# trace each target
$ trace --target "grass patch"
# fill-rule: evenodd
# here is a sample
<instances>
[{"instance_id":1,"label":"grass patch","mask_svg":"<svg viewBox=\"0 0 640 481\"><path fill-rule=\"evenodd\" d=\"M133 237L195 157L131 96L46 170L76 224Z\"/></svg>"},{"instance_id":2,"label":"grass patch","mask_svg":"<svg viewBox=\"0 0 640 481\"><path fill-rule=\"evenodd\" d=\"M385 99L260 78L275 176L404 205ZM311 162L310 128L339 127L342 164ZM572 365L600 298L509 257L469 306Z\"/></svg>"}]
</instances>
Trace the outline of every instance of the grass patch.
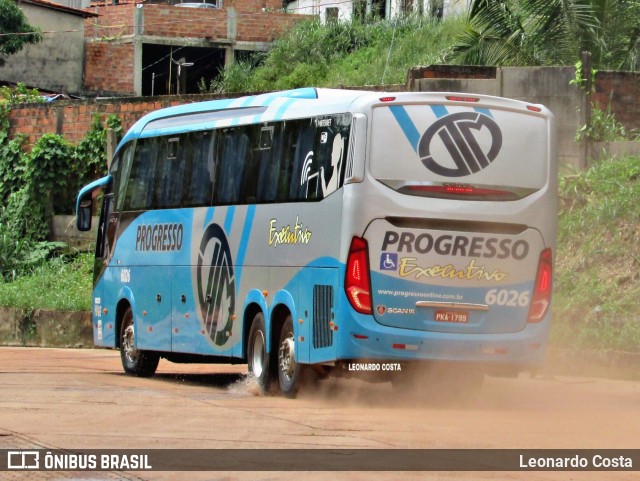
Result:
<instances>
[{"instance_id":1,"label":"grass patch","mask_svg":"<svg viewBox=\"0 0 640 481\"><path fill-rule=\"evenodd\" d=\"M91 301L93 258L93 253L82 253L72 258L66 257L56 257L37 267L30 274L17 277L13 282L0 281L0 306L30 310L38 308L73 311L77 310L86 311L91 310Z\"/></svg>"},{"instance_id":2,"label":"grass patch","mask_svg":"<svg viewBox=\"0 0 640 481\"><path fill-rule=\"evenodd\" d=\"M285 35L275 41L267 55L262 54L246 62L237 62L226 67L219 78L213 81L201 79L201 91L213 91L236 92L277 90L313 86L317 87L358 86L378 84L405 84L408 69L414 66L444 62L464 25L464 17L451 17L439 21L432 18L416 15L406 15L391 21L379 19L366 22L338 22L323 24L317 19L299 22Z\"/></svg>"},{"instance_id":3,"label":"grass patch","mask_svg":"<svg viewBox=\"0 0 640 481\"><path fill-rule=\"evenodd\" d=\"M625 158L601 161L585 172L560 177L560 209L553 321L551 337L554 346L640 351L640 220L640 157L626 157Z\"/></svg>"}]
</instances>

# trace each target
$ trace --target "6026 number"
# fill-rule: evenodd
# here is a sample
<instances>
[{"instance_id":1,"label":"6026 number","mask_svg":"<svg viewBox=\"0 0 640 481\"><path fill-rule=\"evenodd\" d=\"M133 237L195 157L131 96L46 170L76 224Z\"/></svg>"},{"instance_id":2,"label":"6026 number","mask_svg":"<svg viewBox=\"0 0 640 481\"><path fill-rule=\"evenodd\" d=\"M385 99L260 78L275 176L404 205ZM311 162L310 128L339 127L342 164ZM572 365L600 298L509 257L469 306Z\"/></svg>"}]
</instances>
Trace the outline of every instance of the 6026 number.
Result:
<instances>
[{"instance_id":1,"label":"6026 number","mask_svg":"<svg viewBox=\"0 0 640 481\"><path fill-rule=\"evenodd\" d=\"M503 289L490 289L485 296L485 303L488 305L493 305L513 307L528 307L530 300L530 291L523 291Z\"/></svg>"}]
</instances>

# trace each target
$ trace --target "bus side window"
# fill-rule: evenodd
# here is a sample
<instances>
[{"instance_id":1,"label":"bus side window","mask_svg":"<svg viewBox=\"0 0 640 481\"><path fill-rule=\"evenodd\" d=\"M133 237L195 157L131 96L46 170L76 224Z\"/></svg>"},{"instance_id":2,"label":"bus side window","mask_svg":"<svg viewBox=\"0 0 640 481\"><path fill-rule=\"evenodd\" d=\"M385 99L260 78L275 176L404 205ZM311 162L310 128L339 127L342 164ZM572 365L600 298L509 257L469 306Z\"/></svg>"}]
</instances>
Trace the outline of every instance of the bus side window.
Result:
<instances>
[{"instance_id":1,"label":"bus side window","mask_svg":"<svg viewBox=\"0 0 640 481\"><path fill-rule=\"evenodd\" d=\"M226 132L221 160L221 169L217 195L217 202L223 204L233 204L240 201L240 190L242 183L245 164L245 159L249 140L247 135L239 129L234 129Z\"/></svg>"},{"instance_id":2,"label":"bus side window","mask_svg":"<svg viewBox=\"0 0 640 481\"><path fill-rule=\"evenodd\" d=\"M259 127L253 126L244 126L237 129L241 138L241 147L244 151L239 151L240 159L238 159L237 167L240 171L240 177L236 176L236 185L238 189L238 196L236 200L239 204L252 204L256 202L257 190L257 182L260 156L259 151L260 140L259 133ZM243 147L242 142L246 142Z\"/></svg>"},{"instance_id":3,"label":"bus side window","mask_svg":"<svg viewBox=\"0 0 640 481\"><path fill-rule=\"evenodd\" d=\"M293 168L293 160L295 156L295 145L298 134L298 122L289 121L282 124L282 133L283 139L281 149L281 158L277 180L278 184L276 197L278 202L285 202L290 201L291 179Z\"/></svg>"},{"instance_id":4,"label":"bus side window","mask_svg":"<svg viewBox=\"0 0 640 481\"><path fill-rule=\"evenodd\" d=\"M190 161L190 172L186 172L188 179L188 186L185 190L185 204L189 206L204 206L210 204L213 192L213 185L215 178L215 160L214 156L215 148L215 134L211 131L204 132L196 132L188 136L186 149L188 149L187 160Z\"/></svg>"},{"instance_id":5,"label":"bus side window","mask_svg":"<svg viewBox=\"0 0 640 481\"><path fill-rule=\"evenodd\" d=\"M185 165L185 161L181 144L181 137L167 137L159 139L160 148L159 157L160 162L159 171L155 188L155 199L154 206L161 208L179 207L182 197L182 193Z\"/></svg>"},{"instance_id":6,"label":"bus side window","mask_svg":"<svg viewBox=\"0 0 640 481\"><path fill-rule=\"evenodd\" d=\"M315 198L316 194L318 172L315 164L313 148L315 128L311 125L307 124L300 129L296 143L290 189L290 200L301 200Z\"/></svg>"},{"instance_id":7,"label":"bus side window","mask_svg":"<svg viewBox=\"0 0 640 481\"><path fill-rule=\"evenodd\" d=\"M257 200L260 202L272 202L277 200L280 171L280 167L282 155L283 135L282 129L278 128L276 131L272 130L273 135L270 146L259 151L260 161L258 169L257 182Z\"/></svg>"},{"instance_id":8,"label":"bus side window","mask_svg":"<svg viewBox=\"0 0 640 481\"><path fill-rule=\"evenodd\" d=\"M158 154L158 139L145 139L138 141L133 161L132 172L127 187L127 192L124 207L133 210L142 210L152 207Z\"/></svg>"},{"instance_id":9,"label":"bus side window","mask_svg":"<svg viewBox=\"0 0 640 481\"><path fill-rule=\"evenodd\" d=\"M331 129L323 129L319 133L316 151L319 174L319 183L321 198L326 197L341 187L344 175L344 165L345 139L340 132L336 132Z\"/></svg>"},{"instance_id":10,"label":"bus side window","mask_svg":"<svg viewBox=\"0 0 640 481\"><path fill-rule=\"evenodd\" d=\"M134 155L134 142L130 142L123 148L122 152L112 164L112 173L115 177L114 186L114 193L116 201L116 211L122 211L125 197L127 183L131 169L132 162Z\"/></svg>"}]
</instances>

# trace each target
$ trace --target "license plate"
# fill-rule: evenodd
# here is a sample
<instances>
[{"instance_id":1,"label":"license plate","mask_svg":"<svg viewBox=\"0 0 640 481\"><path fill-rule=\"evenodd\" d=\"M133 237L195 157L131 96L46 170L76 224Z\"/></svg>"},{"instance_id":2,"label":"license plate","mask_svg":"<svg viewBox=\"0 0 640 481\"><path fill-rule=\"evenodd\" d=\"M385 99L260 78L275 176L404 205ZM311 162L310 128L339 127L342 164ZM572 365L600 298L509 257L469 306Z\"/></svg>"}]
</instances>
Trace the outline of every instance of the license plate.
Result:
<instances>
[{"instance_id":1,"label":"license plate","mask_svg":"<svg viewBox=\"0 0 640 481\"><path fill-rule=\"evenodd\" d=\"M459 323L467 323L469 314L464 311L435 311L434 316L434 320L438 322Z\"/></svg>"}]
</instances>

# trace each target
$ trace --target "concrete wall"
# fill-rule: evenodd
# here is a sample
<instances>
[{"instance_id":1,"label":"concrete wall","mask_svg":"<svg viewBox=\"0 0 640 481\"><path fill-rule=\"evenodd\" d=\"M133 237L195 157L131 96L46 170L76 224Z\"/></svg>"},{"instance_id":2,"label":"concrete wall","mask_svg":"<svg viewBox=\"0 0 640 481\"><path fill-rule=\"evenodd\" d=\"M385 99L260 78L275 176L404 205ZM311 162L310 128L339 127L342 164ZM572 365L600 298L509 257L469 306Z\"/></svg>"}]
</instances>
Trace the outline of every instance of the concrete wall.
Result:
<instances>
[{"instance_id":1,"label":"concrete wall","mask_svg":"<svg viewBox=\"0 0 640 481\"><path fill-rule=\"evenodd\" d=\"M90 311L56 311L41 309L31 310L0 308L0 345L56 347L93 347L93 337Z\"/></svg>"},{"instance_id":2,"label":"concrete wall","mask_svg":"<svg viewBox=\"0 0 640 481\"><path fill-rule=\"evenodd\" d=\"M580 109L583 105L584 95L580 89L568 83L575 77L574 67L520 67L506 68L484 67L432 66L428 67L417 67L409 72L407 83L410 90L423 91L446 91L474 93L506 97L545 105L555 114L558 128L558 148L560 164L578 166L580 157L579 145L574 140L576 132L582 124Z\"/></svg>"},{"instance_id":3,"label":"concrete wall","mask_svg":"<svg viewBox=\"0 0 640 481\"><path fill-rule=\"evenodd\" d=\"M76 219L75 215L53 215L51 225L51 240L64 242L71 247L83 250L92 250L92 245L94 249L97 236L97 228L99 220L98 215L92 218L91 230L83 232L77 230L76 225Z\"/></svg>"},{"instance_id":4,"label":"concrete wall","mask_svg":"<svg viewBox=\"0 0 640 481\"><path fill-rule=\"evenodd\" d=\"M3 81L20 82L44 89L78 95L83 89L84 43L84 18L81 16L25 3L20 5L30 25L39 26L43 31L55 33L44 33L43 41L37 44L26 45L21 51L8 57L5 66L0 69L0 75Z\"/></svg>"},{"instance_id":5,"label":"concrete wall","mask_svg":"<svg viewBox=\"0 0 640 481\"><path fill-rule=\"evenodd\" d=\"M413 12L423 12L424 16L429 15L433 8L441 8L443 17L448 17L465 13L469 7L470 0L412 0L408 1L404 0L377 0L386 5L387 11L385 15L387 19L392 19L401 14L405 14ZM323 23L327 20L327 8L338 8L338 19L348 21L352 19L354 10L354 1L350 0L337 1L333 0L296 0L291 2L287 2L286 8L287 12L298 14L317 15ZM365 2L371 4L373 0L369 0Z\"/></svg>"}]
</instances>

